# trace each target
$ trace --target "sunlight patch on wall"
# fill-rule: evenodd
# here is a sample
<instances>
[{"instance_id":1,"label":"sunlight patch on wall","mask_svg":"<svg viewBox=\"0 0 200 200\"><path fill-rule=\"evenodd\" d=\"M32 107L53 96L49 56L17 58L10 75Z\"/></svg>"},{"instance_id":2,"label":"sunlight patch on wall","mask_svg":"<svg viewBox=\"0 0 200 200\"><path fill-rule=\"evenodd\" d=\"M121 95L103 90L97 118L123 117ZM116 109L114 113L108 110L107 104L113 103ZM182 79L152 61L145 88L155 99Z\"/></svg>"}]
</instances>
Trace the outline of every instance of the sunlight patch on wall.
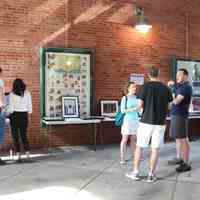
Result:
<instances>
[{"instance_id":1,"label":"sunlight patch on wall","mask_svg":"<svg viewBox=\"0 0 200 200\"><path fill-rule=\"evenodd\" d=\"M121 8L110 17L109 17L108 21L110 22L119 23L124 23L128 20L133 16L133 6L131 4L127 4Z\"/></svg>"},{"instance_id":2,"label":"sunlight patch on wall","mask_svg":"<svg viewBox=\"0 0 200 200\"><path fill-rule=\"evenodd\" d=\"M74 24L76 24L82 22L88 22L90 21L99 15L108 10L112 7L113 7L115 3L113 3L109 5L103 5L103 3L102 2L98 2L98 3L90 8L74 20Z\"/></svg>"}]
</instances>

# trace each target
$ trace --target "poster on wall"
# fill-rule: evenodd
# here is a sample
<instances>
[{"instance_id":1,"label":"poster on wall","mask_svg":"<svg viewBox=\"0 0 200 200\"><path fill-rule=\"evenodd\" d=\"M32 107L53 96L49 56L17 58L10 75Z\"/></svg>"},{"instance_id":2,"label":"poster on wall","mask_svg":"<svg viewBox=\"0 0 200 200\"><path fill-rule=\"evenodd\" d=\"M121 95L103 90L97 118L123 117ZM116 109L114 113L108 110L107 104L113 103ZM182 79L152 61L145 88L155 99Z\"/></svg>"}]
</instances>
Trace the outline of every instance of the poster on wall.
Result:
<instances>
[{"instance_id":1,"label":"poster on wall","mask_svg":"<svg viewBox=\"0 0 200 200\"><path fill-rule=\"evenodd\" d=\"M141 74L134 73L130 74L130 81L132 82L134 82L138 85L143 85L144 83L144 74Z\"/></svg>"},{"instance_id":2,"label":"poster on wall","mask_svg":"<svg viewBox=\"0 0 200 200\"><path fill-rule=\"evenodd\" d=\"M62 101L63 97L77 97L79 116L90 116L91 114L93 103L92 96L92 80L91 63L92 53L88 50L82 49L78 49L79 51L71 49L52 49L42 49L41 69L41 90L43 95L41 98L42 101L41 106L42 112L41 116L48 118L56 118L63 117L63 110Z\"/></svg>"}]
</instances>

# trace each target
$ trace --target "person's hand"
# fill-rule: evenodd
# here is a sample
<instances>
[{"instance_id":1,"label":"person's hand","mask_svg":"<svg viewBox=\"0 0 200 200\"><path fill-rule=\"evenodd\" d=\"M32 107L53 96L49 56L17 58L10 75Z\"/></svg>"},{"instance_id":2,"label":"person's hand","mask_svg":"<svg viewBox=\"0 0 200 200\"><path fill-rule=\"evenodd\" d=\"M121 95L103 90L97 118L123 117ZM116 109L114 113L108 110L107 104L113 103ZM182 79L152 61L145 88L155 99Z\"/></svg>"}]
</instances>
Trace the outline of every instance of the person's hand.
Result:
<instances>
[{"instance_id":1,"label":"person's hand","mask_svg":"<svg viewBox=\"0 0 200 200\"><path fill-rule=\"evenodd\" d=\"M169 86L167 87L171 87L175 85L175 82L173 80L169 80L171 81L168 81L167 85Z\"/></svg>"},{"instance_id":2,"label":"person's hand","mask_svg":"<svg viewBox=\"0 0 200 200\"><path fill-rule=\"evenodd\" d=\"M126 108L125 113L133 112L137 110L137 107L132 107L127 109Z\"/></svg>"},{"instance_id":3,"label":"person's hand","mask_svg":"<svg viewBox=\"0 0 200 200\"><path fill-rule=\"evenodd\" d=\"M168 109L171 110L173 102L170 102L168 105Z\"/></svg>"},{"instance_id":4,"label":"person's hand","mask_svg":"<svg viewBox=\"0 0 200 200\"><path fill-rule=\"evenodd\" d=\"M133 107L132 109L133 111L137 111L138 109L138 107Z\"/></svg>"},{"instance_id":5,"label":"person's hand","mask_svg":"<svg viewBox=\"0 0 200 200\"><path fill-rule=\"evenodd\" d=\"M3 101L0 100L0 108L4 107L3 106Z\"/></svg>"},{"instance_id":6,"label":"person's hand","mask_svg":"<svg viewBox=\"0 0 200 200\"><path fill-rule=\"evenodd\" d=\"M130 112L133 112L138 110L138 108L136 107L132 107L131 109L130 107Z\"/></svg>"}]
</instances>

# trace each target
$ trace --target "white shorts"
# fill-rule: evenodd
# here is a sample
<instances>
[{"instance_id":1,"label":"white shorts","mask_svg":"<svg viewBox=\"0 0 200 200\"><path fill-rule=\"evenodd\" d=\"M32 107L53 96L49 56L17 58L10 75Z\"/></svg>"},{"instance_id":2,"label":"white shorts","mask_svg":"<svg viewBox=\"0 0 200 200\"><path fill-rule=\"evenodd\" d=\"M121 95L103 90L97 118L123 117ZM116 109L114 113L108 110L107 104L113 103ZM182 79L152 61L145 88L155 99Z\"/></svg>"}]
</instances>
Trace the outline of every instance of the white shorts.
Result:
<instances>
[{"instance_id":1,"label":"white shorts","mask_svg":"<svg viewBox=\"0 0 200 200\"><path fill-rule=\"evenodd\" d=\"M164 135L166 126L164 125L154 125L140 122L139 125L137 133L137 145L142 148L150 146L149 145L151 139L151 147L154 148L158 148L164 144Z\"/></svg>"},{"instance_id":2,"label":"white shorts","mask_svg":"<svg viewBox=\"0 0 200 200\"><path fill-rule=\"evenodd\" d=\"M135 120L130 120L132 121L126 120L124 120L124 121L121 128L121 134L124 135L135 135L137 134L137 130L139 125L139 121Z\"/></svg>"}]
</instances>

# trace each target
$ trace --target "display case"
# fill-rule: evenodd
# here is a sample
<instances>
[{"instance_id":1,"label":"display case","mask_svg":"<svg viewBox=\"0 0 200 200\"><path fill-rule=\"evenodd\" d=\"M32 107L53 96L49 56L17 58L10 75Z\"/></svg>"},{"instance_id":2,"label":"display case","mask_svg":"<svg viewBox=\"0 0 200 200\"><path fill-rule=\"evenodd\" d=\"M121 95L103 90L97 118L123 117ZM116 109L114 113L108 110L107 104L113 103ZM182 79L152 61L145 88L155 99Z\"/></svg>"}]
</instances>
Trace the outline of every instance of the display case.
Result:
<instances>
[{"instance_id":1,"label":"display case","mask_svg":"<svg viewBox=\"0 0 200 200\"><path fill-rule=\"evenodd\" d=\"M88 49L75 49L69 48L65 49L51 48L41 48L40 56L41 56L40 78L41 88L40 86L41 96L40 100L41 106L41 118L45 117L50 118L59 118L63 116L63 107L62 102L63 97L78 97L79 110L80 116L90 116L93 111L94 102L93 93L93 73L94 59L94 55L92 51Z\"/></svg>"}]
</instances>

